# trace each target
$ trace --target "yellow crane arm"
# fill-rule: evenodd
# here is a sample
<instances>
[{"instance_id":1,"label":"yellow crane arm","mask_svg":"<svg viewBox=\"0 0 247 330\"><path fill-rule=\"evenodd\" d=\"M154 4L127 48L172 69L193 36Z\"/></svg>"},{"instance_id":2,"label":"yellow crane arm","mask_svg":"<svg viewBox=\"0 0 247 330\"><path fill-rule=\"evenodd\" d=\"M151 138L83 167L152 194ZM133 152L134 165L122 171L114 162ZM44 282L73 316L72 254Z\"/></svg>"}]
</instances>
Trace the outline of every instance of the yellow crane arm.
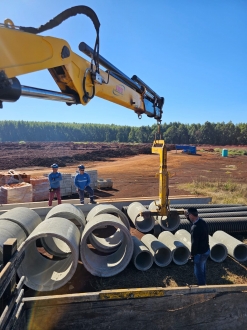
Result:
<instances>
[{"instance_id":1,"label":"yellow crane arm","mask_svg":"<svg viewBox=\"0 0 247 330\"><path fill-rule=\"evenodd\" d=\"M131 78L128 77L100 55L94 48L94 50L84 43L79 44L79 49L91 58L91 62L73 52L68 42L62 39L56 38L49 36L40 36L32 32L33 28L26 28L16 27L10 19L6 19L0 27L0 107L5 102L13 102L18 100L20 96L27 96L66 102L68 105L75 104L79 104L86 105L95 96L102 98L132 110L140 116L143 114L161 121L164 98L155 93L151 88L135 75ZM48 69L51 75L57 84L61 92L55 92L21 85L19 81L16 77L33 72L38 71ZM77 6L68 10L74 10L86 6ZM97 17L95 13L87 7L85 7L89 10ZM99 68L99 65L103 66L106 70Z\"/></svg>"}]
</instances>

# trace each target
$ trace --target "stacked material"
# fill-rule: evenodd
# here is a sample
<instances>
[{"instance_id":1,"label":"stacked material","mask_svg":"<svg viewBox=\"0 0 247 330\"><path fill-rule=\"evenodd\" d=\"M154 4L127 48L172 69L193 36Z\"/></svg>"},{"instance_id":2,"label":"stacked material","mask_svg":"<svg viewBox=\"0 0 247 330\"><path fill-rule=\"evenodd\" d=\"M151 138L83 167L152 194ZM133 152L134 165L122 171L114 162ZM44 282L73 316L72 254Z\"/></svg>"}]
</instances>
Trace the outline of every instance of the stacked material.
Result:
<instances>
[{"instance_id":1,"label":"stacked material","mask_svg":"<svg viewBox=\"0 0 247 330\"><path fill-rule=\"evenodd\" d=\"M111 188L113 187L113 183L111 179L98 179L97 182L97 187L98 189Z\"/></svg>"},{"instance_id":2,"label":"stacked material","mask_svg":"<svg viewBox=\"0 0 247 330\"><path fill-rule=\"evenodd\" d=\"M43 177L32 177L30 178L30 182L32 186L32 201L35 202L47 200L49 197L49 186L50 188L49 182L47 177L41 176Z\"/></svg>"},{"instance_id":3,"label":"stacked material","mask_svg":"<svg viewBox=\"0 0 247 330\"><path fill-rule=\"evenodd\" d=\"M0 203L3 204L23 203L32 202L32 185L28 183L22 182L23 183L18 183L10 185L5 185L0 188Z\"/></svg>"},{"instance_id":4,"label":"stacked material","mask_svg":"<svg viewBox=\"0 0 247 330\"><path fill-rule=\"evenodd\" d=\"M61 190L60 190L62 198L64 196L71 196L72 194L72 185L71 174L66 173L62 173L62 182L61 180L60 185Z\"/></svg>"}]
</instances>

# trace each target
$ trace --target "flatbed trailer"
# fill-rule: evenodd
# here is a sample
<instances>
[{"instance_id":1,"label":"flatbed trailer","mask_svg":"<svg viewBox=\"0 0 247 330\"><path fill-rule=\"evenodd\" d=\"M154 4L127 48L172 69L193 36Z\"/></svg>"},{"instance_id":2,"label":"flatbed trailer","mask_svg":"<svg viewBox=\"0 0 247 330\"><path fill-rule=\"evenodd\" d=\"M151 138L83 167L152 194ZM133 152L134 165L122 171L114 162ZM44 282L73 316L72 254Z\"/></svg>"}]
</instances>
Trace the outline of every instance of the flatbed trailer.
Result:
<instances>
[{"instance_id":1,"label":"flatbed trailer","mask_svg":"<svg viewBox=\"0 0 247 330\"><path fill-rule=\"evenodd\" d=\"M25 297L22 277L18 283L14 283L16 271L23 258L23 250L22 245L16 250L14 239L9 239L5 246L4 255L4 266L0 274L0 290L2 309L0 319L0 330L15 329L22 330L93 329L152 329L246 329L247 323L246 303L247 299L247 285L228 285L190 286L174 288L155 287L106 290L90 292L56 295L49 295L40 293L36 296ZM39 209L40 214L46 212L44 206Z\"/></svg>"}]
</instances>

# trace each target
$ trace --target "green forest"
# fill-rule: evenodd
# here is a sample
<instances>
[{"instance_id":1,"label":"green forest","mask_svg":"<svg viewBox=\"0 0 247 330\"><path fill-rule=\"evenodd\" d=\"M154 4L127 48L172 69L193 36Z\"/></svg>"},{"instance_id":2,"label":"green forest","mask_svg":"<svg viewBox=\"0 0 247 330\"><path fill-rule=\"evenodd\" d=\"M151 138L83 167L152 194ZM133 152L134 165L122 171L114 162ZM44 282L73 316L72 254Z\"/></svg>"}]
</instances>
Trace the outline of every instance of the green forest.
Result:
<instances>
[{"instance_id":1,"label":"green forest","mask_svg":"<svg viewBox=\"0 0 247 330\"><path fill-rule=\"evenodd\" d=\"M52 141L91 142L114 142L137 143L151 143L154 139L155 134L157 131L157 125L136 127L129 126L94 124L66 123L45 122L23 121L0 121L0 142L18 142L23 141L27 142L42 141ZM247 124L243 123L235 124L231 122L225 123L212 123L207 121L203 124L183 124L178 122L174 122L161 124L160 129L161 138L171 144L197 144L224 145L247 145Z\"/></svg>"}]
</instances>

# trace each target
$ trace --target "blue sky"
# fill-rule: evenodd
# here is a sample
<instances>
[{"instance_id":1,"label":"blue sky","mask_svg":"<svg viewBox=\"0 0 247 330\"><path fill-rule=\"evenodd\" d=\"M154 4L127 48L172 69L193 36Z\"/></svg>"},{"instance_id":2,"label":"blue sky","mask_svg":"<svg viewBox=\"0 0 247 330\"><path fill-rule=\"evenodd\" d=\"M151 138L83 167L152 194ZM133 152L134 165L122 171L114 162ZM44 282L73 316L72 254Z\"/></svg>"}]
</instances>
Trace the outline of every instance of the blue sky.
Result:
<instances>
[{"instance_id":1,"label":"blue sky","mask_svg":"<svg viewBox=\"0 0 247 330\"><path fill-rule=\"evenodd\" d=\"M110 0L86 0L82 1L70 0L0 0L0 22L9 17L17 25L38 27L69 7L83 5L91 7L96 13L100 21L100 54L129 77L136 74L156 92L165 98L163 122L167 123L177 121L185 124L211 122L247 122L247 0L126 0L122 1ZM4 103L4 108L0 110L0 120L23 120L110 124L136 126L156 124L155 120L144 116L140 121L134 112L130 110L96 97L87 106L75 105L69 107L63 103L22 97L16 103ZM73 51L88 59L85 55L79 52L78 45L83 40L93 48L95 37L95 32L92 22L85 15L78 15L69 19L56 28L46 31L43 35L58 37L68 41ZM47 70L17 77L23 85L53 90L59 90Z\"/></svg>"}]
</instances>

